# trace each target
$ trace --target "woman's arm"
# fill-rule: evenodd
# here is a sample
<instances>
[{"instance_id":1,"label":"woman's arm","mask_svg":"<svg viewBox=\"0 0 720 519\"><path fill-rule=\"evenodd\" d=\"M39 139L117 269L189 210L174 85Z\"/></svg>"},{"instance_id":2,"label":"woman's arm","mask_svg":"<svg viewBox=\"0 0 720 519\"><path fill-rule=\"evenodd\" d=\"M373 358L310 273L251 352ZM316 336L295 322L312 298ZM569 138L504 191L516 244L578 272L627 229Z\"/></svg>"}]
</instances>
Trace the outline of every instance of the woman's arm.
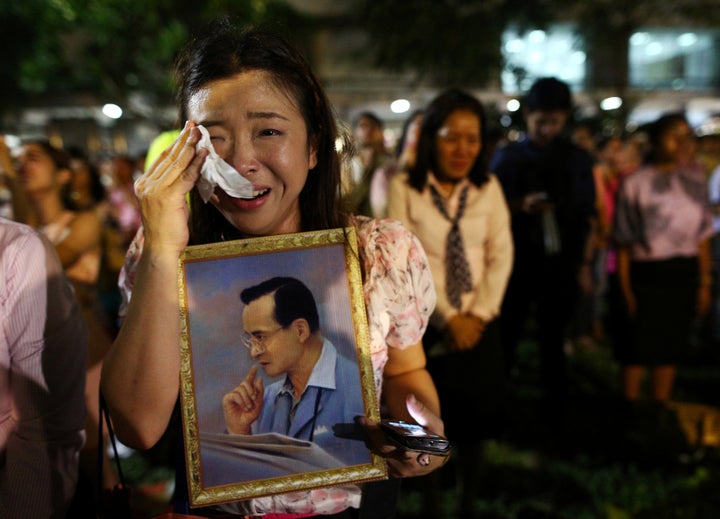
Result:
<instances>
[{"instance_id":1,"label":"woman's arm","mask_svg":"<svg viewBox=\"0 0 720 519\"><path fill-rule=\"evenodd\" d=\"M100 246L102 230L102 222L95 211L86 211L78 214L72 222L68 236L54 246L61 261L63 268L67 268L74 264L83 254Z\"/></svg>"},{"instance_id":2,"label":"woman's arm","mask_svg":"<svg viewBox=\"0 0 720 519\"><path fill-rule=\"evenodd\" d=\"M180 253L188 243L189 233L187 225L188 209L185 196L193 187L199 176L200 167L207 153L203 150L196 154L195 145L201 136L193 123L188 123L174 144L164 151L137 183L137 190L143 221L145 240L134 283L133 291L127 312L117 338L104 360L101 384L119 438L130 447L145 449L153 446L166 430L178 396L180 364L180 318L177 291L177 270Z\"/></svg>"},{"instance_id":3,"label":"woman's arm","mask_svg":"<svg viewBox=\"0 0 720 519\"><path fill-rule=\"evenodd\" d=\"M444 425L440 417L440 403L434 383L425 367L425 356L421 342L405 349L389 348L388 359L383 376L383 399L388 409L390 418L414 422L424 426L432 433L444 435ZM412 477L427 474L442 466L447 460L446 456L434 455L429 457L429 464L421 464L418 452L399 448L388 439L378 425L363 417L361 421L365 427L373 449L386 457L390 475L394 477Z\"/></svg>"},{"instance_id":4,"label":"woman's arm","mask_svg":"<svg viewBox=\"0 0 720 519\"><path fill-rule=\"evenodd\" d=\"M699 316L705 316L710 310L712 303L713 270L710 240L709 238L699 242L698 259L699 280L698 293L697 312Z\"/></svg>"},{"instance_id":5,"label":"woman's arm","mask_svg":"<svg viewBox=\"0 0 720 519\"><path fill-rule=\"evenodd\" d=\"M627 246L617 247L617 274L619 283L625 302L628 313L630 316L634 316L636 309L636 303L630 278L630 252Z\"/></svg>"},{"instance_id":6,"label":"woman's arm","mask_svg":"<svg viewBox=\"0 0 720 519\"><path fill-rule=\"evenodd\" d=\"M161 437L168 425L178 395L180 364L180 340L179 307L177 292L177 258L170 254L158 254L144 249L136 274L135 285L127 313L114 344L106 355L103 364L101 386L110 410L115 430L122 442L133 448L144 449L152 447Z\"/></svg>"},{"instance_id":7,"label":"woman's arm","mask_svg":"<svg viewBox=\"0 0 720 519\"><path fill-rule=\"evenodd\" d=\"M426 367L426 359L422 344L418 343L405 349L393 348L388 348L388 358L383 375L383 399L392 418L412 421L416 421L410 414L407 408L406 399L409 394L414 394L417 400L421 402L427 407L428 411L440 417L440 406L438 394L433 381ZM433 431L442 434L445 431Z\"/></svg>"}]
</instances>

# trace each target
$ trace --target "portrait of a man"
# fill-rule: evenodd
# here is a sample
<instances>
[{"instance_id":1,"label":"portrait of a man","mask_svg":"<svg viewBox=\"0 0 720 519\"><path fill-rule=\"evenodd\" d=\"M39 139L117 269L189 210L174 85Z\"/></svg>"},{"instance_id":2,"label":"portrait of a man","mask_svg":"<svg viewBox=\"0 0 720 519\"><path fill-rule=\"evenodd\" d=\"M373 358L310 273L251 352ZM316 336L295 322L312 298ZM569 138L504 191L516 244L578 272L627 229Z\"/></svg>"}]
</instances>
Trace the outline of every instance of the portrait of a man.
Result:
<instances>
[{"instance_id":1,"label":"portrait of a man","mask_svg":"<svg viewBox=\"0 0 720 519\"><path fill-rule=\"evenodd\" d=\"M346 466L368 461L365 445L355 445L339 434L354 428L354 418L364 414L357 364L341 356L330 340L323 336L315 300L309 289L300 280L289 277L275 277L242 291L240 298L245 306L242 320L245 333L242 342L255 363L242 382L223 397L223 409L228 432L235 434L259 434L273 432L313 442L335 456ZM265 389L263 379L257 375L260 368L270 377L282 377Z\"/></svg>"},{"instance_id":2,"label":"portrait of a man","mask_svg":"<svg viewBox=\"0 0 720 519\"><path fill-rule=\"evenodd\" d=\"M377 479L384 472L364 442L362 428L354 422L357 416L370 416L377 412L371 368L368 355L361 356L354 313L358 297L351 303L353 287L348 278L345 250L342 246L290 249L267 255L230 256L199 262L186 262L184 272L191 374L193 407L192 424L186 418L186 440L198 470L195 476L200 487L223 495L229 487L249 496L275 492L275 485L289 491L287 477L298 476L297 489L316 477L318 484L336 476L341 480ZM197 441L187 436L197 434Z\"/></svg>"}]
</instances>

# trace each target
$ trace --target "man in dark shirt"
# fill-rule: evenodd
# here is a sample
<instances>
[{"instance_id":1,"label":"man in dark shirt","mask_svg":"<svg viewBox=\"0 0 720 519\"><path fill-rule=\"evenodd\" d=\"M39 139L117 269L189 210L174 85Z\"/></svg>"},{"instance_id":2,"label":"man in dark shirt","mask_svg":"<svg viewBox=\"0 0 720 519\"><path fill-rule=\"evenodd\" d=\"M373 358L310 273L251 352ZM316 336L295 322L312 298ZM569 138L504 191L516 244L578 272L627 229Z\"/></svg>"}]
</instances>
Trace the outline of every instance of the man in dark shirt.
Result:
<instances>
[{"instance_id":1,"label":"man in dark shirt","mask_svg":"<svg viewBox=\"0 0 720 519\"><path fill-rule=\"evenodd\" d=\"M562 133L572 113L572 98L568 85L554 78L541 78L534 83L523 100L523 114L527 129L527 137L498 149L491 160L490 169L498 176L511 211L515 251L515 262L501 311L501 327L508 370L513 368L517 344L526 333L533 314L540 359L541 380L550 412L562 414L567 392L566 358L563 349L566 329L581 288L591 289L592 236L595 217L595 194L591 155L568 140Z\"/></svg>"}]
</instances>

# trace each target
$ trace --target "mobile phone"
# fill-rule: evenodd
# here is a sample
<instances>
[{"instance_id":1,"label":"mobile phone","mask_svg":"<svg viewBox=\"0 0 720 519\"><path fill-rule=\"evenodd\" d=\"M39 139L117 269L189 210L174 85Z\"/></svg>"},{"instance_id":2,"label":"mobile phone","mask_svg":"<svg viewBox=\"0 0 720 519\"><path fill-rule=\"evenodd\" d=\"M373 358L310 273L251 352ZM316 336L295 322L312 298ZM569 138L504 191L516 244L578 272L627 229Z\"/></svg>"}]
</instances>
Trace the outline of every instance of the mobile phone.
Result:
<instances>
[{"instance_id":1,"label":"mobile phone","mask_svg":"<svg viewBox=\"0 0 720 519\"><path fill-rule=\"evenodd\" d=\"M449 440L443 436L432 433L420 425L398 420L384 420L379 423L381 428L389 439L403 449L444 456L449 455L451 448Z\"/></svg>"}]
</instances>

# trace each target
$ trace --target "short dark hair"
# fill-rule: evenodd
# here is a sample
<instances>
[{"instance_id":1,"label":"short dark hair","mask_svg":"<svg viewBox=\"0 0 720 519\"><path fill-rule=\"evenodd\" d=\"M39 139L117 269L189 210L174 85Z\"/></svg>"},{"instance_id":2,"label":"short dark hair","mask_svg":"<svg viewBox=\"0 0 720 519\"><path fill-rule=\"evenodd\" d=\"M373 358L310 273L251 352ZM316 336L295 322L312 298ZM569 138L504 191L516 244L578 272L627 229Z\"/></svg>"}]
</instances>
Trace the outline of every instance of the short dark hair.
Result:
<instances>
[{"instance_id":1,"label":"short dark hair","mask_svg":"<svg viewBox=\"0 0 720 519\"><path fill-rule=\"evenodd\" d=\"M523 98L523 106L528 112L543 111L571 111L573 107L571 91L568 84L554 77L544 77L536 80Z\"/></svg>"},{"instance_id":2,"label":"short dark hair","mask_svg":"<svg viewBox=\"0 0 720 519\"><path fill-rule=\"evenodd\" d=\"M274 293L275 307L273 317L284 329L296 319L301 318L307 321L312 334L319 329L319 317L316 303L313 294L306 285L296 278L277 276L242 290L240 297L245 306L263 296Z\"/></svg>"},{"instance_id":3,"label":"short dark hair","mask_svg":"<svg viewBox=\"0 0 720 519\"><path fill-rule=\"evenodd\" d=\"M418 191L422 191L426 184L429 171L437 172L438 164L436 141L436 135L447 119L454 112L460 110L469 111L477 115L480 125L481 150L471 169L468 177L471 182L477 186L484 184L488 178L487 168L488 154L488 146L486 141L487 131L487 119L481 102L475 97L457 88L452 88L446 90L433 99L425 109L417 149L417 156L415 164L409 169L409 184Z\"/></svg>"}]
</instances>

